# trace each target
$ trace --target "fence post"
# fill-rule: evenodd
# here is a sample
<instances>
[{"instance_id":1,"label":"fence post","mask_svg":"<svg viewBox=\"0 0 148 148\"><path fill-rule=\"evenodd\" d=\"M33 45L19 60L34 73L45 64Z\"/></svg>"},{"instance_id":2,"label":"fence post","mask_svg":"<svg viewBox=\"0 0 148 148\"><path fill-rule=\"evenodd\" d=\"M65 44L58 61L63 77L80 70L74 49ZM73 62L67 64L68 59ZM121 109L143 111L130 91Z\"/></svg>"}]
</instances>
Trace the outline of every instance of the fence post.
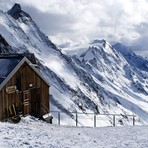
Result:
<instances>
[{"instance_id":1,"label":"fence post","mask_svg":"<svg viewBox=\"0 0 148 148\"><path fill-rule=\"evenodd\" d=\"M76 126L78 126L78 115L76 110Z\"/></svg>"},{"instance_id":2,"label":"fence post","mask_svg":"<svg viewBox=\"0 0 148 148\"><path fill-rule=\"evenodd\" d=\"M135 116L133 114L133 127L135 124Z\"/></svg>"},{"instance_id":3,"label":"fence post","mask_svg":"<svg viewBox=\"0 0 148 148\"><path fill-rule=\"evenodd\" d=\"M115 126L115 115L113 115L113 126Z\"/></svg>"},{"instance_id":4,"label":"fence post","mask_svg":"<svg viewBox=\"0 0 148 148\"><path fill-rule=\"evenodd\" d=\"M58 112L58 123L60 126L60 112Z\"/></svg>"},{"instance_id":5,"label":"fence post","mask_svg":"<svg viewBox=\"0 0 148 148\"><path fill-rule=\"evenodd\" d=\"M94 114L94 127L96 127L96 114Z\"/></svg>"}]
</instances>

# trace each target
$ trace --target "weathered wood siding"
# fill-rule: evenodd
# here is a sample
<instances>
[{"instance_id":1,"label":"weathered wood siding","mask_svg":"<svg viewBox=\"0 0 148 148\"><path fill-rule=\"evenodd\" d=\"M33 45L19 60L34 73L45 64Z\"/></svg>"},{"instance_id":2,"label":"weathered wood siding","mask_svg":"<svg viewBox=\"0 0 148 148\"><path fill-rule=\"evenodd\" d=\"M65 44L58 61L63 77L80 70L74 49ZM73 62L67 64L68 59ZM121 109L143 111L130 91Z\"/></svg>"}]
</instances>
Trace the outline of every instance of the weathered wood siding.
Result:
<instances>
[{"instance_id":1,"label":"weathered wood siding","mask_svg":"<svg viewBox=\"0 0 148 148\"><path fill-rule=\"evenodd\" d=\"M29 90L30 95L29 96L29 101L30 105L29 106L30 114L34 114L34 110L32 107L36 104L32 104L36 101L32 99L37 99L38 97L38 112L37 116L41 116L49 112L49 87L35 71L26 63L24 63L3 88L0 92L0 120L4 119L9 117L8 110L10 105L15 104L17 108L22 108L22 103L23 91ZM16 86L18 83L18 79L22 88L14 93L9 94L6 92L6 88L10 86ZM30 84L34 85L31 87L29 87ZM36 88L36 91L32 91L35 90Z\"/></svg>"}]
</instances>

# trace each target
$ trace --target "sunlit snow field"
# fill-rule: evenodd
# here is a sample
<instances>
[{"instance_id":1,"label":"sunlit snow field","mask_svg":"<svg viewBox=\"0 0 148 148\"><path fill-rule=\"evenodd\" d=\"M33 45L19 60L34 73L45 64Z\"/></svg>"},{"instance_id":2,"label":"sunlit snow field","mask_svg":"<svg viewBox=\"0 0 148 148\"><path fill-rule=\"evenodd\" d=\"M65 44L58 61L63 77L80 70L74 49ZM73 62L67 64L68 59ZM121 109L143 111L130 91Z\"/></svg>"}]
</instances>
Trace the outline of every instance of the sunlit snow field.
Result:
<instances>
[{"instance_id":1,"label":"sunlit snow field","mask_svg":"<svg viewBox=\"0 0 148 148\"><path fill-rule=\"evenodd\" d=\"M22 118L21 122L19 124L5 123L0 123L0 147L3 148L13 148L11 147L18 148L32 148L36 147L43 148L98 148L147 148L148 146L148 126L135 126L113 127L103 127L95 128L85 127L81 127L63 126L51 125L30 117L25 117L27 118Z\"/></svg>"}]
</instances>

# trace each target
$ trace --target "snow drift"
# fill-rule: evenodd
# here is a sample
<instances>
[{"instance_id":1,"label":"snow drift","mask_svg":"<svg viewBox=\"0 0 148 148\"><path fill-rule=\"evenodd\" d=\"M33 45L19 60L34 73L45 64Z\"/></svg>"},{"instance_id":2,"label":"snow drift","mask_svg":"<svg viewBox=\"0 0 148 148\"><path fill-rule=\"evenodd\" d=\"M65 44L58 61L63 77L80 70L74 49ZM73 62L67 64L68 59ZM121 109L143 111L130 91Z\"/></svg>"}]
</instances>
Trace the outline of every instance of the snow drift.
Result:
<instances>
[{"instance_id":1,"label":"snow drift","mask_svg":"<svg viewBox=\"0 0 148 148\"><path fill-rule=\"evenodd\" d=\"M111 148L116 147L125 148L147 148L148 146L147 138L148 136L148 130L147 126L134 126L122 127L118 127L112 128L114 127L94 128L85 128L65 126L58 126L50 125L29 117L25 117L27 118L23 118L19 124L1 123L0 124L0 134L1 132L0 140L0 144L1 148L10 148L15 147L24 148L35 148L33 147L40 148L68 148L66 147L75 148L91 148L89 147L98 148L105 148L103 147Z\"/></svg>"}]
</instances>

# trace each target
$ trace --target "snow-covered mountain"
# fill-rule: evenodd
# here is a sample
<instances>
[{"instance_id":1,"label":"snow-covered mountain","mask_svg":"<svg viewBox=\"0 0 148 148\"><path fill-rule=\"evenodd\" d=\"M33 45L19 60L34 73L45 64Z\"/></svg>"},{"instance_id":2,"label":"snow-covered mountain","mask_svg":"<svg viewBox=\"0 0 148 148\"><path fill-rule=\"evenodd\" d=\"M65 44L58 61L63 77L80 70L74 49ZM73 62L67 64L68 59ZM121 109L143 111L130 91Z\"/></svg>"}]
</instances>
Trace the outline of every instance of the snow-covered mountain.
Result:
<instances>
[{"instance_id":1,"label":"snow-covered mountain","mask_svg":"<svg viewBox=\"0 0 148 148\"><path fill-rule=\"evenodd\" d=\"M19 4L15 4L13 8L7 12L0 11L0 52L4 53L8 52L19 53L29 52L34 53L38 61L40 72L44 75L51 85L50 91L51 97L51 110L55 110L59 109L71 117L74 117L70 112L76 111L81 112L93 112L99 114L105 113L106 114L111 113L121 114L123 115L122 119L126 125L129 123L129 119L125 116L128 114L133 114L133 113L139 117L141 123L148 123L148 62L135 54L127 48L121 44L117 44L112 47L106 40L96 40L84 47L85 51L80 54L77 54L70 56L55 46L46 35L42 33L37 25L27 13L22 10ZM113 120L109 117L106 117L110 123Z\"/></svg>"}]
</instances>

